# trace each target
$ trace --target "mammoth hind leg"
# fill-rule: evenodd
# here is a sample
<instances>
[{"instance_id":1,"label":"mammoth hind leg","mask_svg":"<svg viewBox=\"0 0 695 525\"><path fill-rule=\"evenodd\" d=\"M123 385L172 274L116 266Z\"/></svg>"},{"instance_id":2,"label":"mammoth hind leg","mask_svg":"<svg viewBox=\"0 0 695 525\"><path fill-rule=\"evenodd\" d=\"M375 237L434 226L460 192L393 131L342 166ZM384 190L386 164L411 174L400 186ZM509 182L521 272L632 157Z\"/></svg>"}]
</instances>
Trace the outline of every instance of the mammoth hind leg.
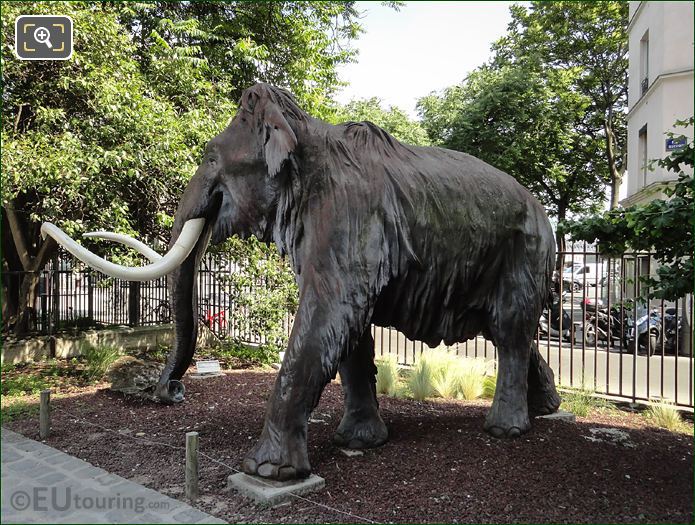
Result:
<instances>
[{"instance_id":1,"label":"mammoth hind leg","mask_svg":"<svg viewBox=\"0 0 695 525\"><path fill-rule=\"evenodd\" d=\"M339 369L345 402L345 412L334 437L334 442L340 446L356 449L377 447L385 443L388 438L388 431L379 413L375 385L376 367L374 363L374 341L368 327L361 338L358 345L345 359L341 364Z\"/></svg>"},{"instance_id":2,"label":"mammoth hind leg","mask_svg":"<svg viewBox=\"0 0 695 525\"><path fill-rule=\"evenodd\" d=\"M556 389L554 379L554 375L552 370L539 352L535 343L532 343L529 363L528 378L528 392L527 397L529 414L532 416L544 415L556 412L561 404L561 399Z\"/></svg>"}]
</instances>

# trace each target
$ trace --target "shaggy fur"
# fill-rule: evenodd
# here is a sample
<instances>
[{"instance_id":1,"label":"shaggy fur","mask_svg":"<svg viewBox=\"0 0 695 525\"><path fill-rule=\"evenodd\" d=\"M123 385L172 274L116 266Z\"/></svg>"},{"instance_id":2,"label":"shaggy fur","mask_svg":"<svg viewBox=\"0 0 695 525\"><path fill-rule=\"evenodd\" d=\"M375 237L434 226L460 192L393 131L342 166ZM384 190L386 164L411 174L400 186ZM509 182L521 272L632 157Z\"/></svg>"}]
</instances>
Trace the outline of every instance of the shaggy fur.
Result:
<instances>
[{"instance_id":1,"label":"shaggy fur","mask_svg":"<svg viewBox=\"0 0 695 525\"><path fill-rule=\"evenodd\" d=\"M374 392L373 342L368 332L369 323L393 327L432 346L463 341L482 333L496 343L500 357L497 392L485 427L494 435L513 437L529 429L528 404L534 412L550 412L560 405L552 383L552 374L532 343L541 309L548 295L555 252L553 234L542 206L514 178L463 152L404 145L370 122L329 125L306 114L287 91L260 83L244 92L238 114L227 129L209 143L204 162L187 188L177 214L173 239L188 218L205 217L214 243L234 233L274 242L296 270L300 302L284 363L271 399L261 439L243 464L247 472L275 478L307 476L306 421L327 382L340 370L346 392L346 414L335 438L347 446L376 446L387 437ZM176 383L190 362L195 344L195 264L208 243L205 238L171 281L178 340L159 383L162 400L176 401L183 397Z\"/></svg>"}]
</instances>

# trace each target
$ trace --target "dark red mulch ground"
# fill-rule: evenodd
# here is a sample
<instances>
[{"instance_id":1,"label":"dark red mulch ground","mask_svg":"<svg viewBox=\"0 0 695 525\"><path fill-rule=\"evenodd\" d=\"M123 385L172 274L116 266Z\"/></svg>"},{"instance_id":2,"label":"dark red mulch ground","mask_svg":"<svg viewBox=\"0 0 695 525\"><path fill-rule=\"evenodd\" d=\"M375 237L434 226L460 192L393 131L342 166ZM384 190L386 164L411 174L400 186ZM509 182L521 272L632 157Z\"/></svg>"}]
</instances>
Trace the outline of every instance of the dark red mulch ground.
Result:
<instances>
[{"instance_id":1,"label":"dark red mulch ground","mask_svg":"<svg viewBox=\"0 0 695 525\"><path fill-rule=\"evenodd\" d=\"M581 419L576 424L536 419L532 432L512 442L493 439L482 431L487 404L477 403L381 399L382 414L393 436L388 444L357 457L346 457L330 440L342 414L342 392L339 384L329 384L309 426L310 461L315 472L326 479L326 489L310 496L314 501L379 522L620 523L693 522L693 437L647 427L637 414L601 415ZM147 438L184 447L186 431L199 431L202 451L236 468L261 431L265 402L274 380L274 373L239 371L204 381L187 380L187 402L171 407L130 399L101 389L54 401L55 407L126 434L120 435L85 425L56 409L52 417L53 433L46 443L103 468L177 498L183 498L184 452L139 442L130 437L143 431ZM229 470L202 457L199 508L231 522L354 522L358 519L299 500L271 509L260 508L225 487ZM619 428L628 432L634 448L586 439L594 427ZM36 439L37 420L11 422L7 427Z\"/></svg>"}]
</instances>

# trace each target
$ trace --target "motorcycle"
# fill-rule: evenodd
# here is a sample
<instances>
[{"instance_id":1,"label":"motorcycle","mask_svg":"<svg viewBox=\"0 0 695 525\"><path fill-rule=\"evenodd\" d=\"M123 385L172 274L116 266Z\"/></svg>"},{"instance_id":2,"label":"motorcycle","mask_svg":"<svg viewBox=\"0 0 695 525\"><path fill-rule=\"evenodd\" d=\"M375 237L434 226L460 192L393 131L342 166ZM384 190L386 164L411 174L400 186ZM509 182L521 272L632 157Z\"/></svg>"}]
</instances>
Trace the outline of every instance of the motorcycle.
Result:
<instances>
[{"instance_id":1,"label":"motorcycle","mask_svg":"<svg viewBox=\"0 0 695 525\"><path fill-rule=\"evenodd\" d=\"M584 328L584 340L587 346L591 346L595 345L597 340L606 341L611 347L617 342L622 347L626 342L626 312L624 308L614 306L609 309L603 306L601 300L596 305L586 298L583 303L584 315L586 322Z\"/></svg>"},{"instance_id":2,"label":"motorcycle","mask_svg":"<svg viewBox=\"0 0 695 525\"><path fill-rule=\"evenodd\" d=\"M627 316L627 325L626 344L628 351L632 351L637 341L637 352L646 354L651 357L659 346L659 342L661 334L661 316L657 310L647 311L645 308L637 311L638 318L636 320L631 316Z\"/></svg>"},{"instance_id":3,"label":"motorcycle","mask_svg":"<svg viewBox=\"0 0 695 525\"><path fill-rule=\"evenodd\" d=\"M540 336L548 336L559 337L569 341L572 337L572 321L570 315L561 307L562 301L554 294L552 303L550 307L550 319L548 319L548 312L544 309L539 321L539 332ZM560 317L562 314L562 323L560 323Z\"/></svg>"}]
</instances>

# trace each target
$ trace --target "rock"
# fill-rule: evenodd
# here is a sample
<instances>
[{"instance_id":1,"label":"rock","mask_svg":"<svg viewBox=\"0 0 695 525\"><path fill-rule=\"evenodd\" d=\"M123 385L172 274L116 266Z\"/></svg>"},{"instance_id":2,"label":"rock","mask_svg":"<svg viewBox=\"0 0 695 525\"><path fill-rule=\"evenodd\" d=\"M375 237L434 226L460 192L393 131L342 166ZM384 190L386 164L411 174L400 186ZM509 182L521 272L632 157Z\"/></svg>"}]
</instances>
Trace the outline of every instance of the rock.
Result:
<instances>
[{"instance_id":1,"label":"rock","mask_svg":"<svg viewBox=\"0 0 695 525\"><path fill-rule=\"evenodd\" d=\"M151 397L160 375L164 367L162 363L146 361L130 356L122 356L109 366L104 377L111 383L110 389L116 391L132 395L139 395L145 397Z\"/></svg>"}]
</instances>

